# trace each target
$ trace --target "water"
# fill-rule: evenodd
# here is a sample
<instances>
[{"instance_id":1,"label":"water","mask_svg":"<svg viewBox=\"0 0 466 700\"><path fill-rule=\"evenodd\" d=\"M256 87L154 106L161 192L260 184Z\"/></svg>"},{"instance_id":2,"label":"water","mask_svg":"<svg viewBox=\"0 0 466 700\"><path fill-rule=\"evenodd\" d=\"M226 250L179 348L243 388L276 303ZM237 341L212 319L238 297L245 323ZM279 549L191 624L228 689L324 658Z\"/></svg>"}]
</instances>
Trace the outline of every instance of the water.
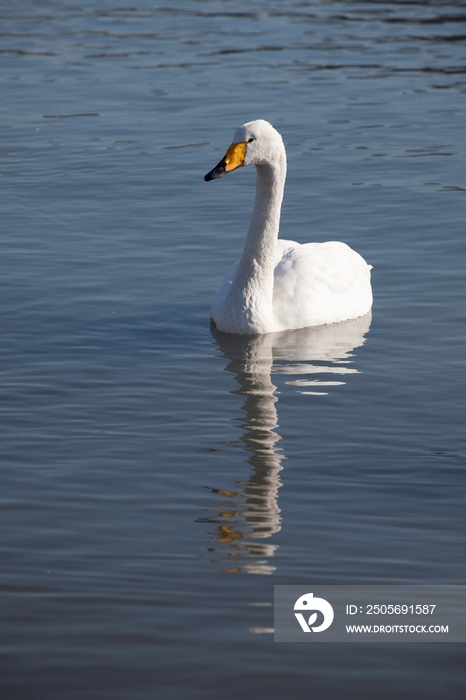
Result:
<instances>
[{"instance_id":1,"label":"water","mask_svg":"<svg viewBox=\"0 0 466 700\"><path fill-rule=\"evenodd\" d=\"M464 583L465 446L464 441L464 268L466 5L461 2L188 2L134 4L24 0L1 8L2 360L2 697L9 700L106 698L125 699L269 698L460 699L465 695L464 650L461 645L283 645L271 641L273 584ZM222 276L241 249L253 201L254 173L248 169L207 185L202 176L218 162L238 125L256 117L270 120L284 135L289 165L281 234L297 241L343 239L373 264L373 316L337 326L248 339L225 336L209 326L209 303Z\"/></svg>"}]
</instances>

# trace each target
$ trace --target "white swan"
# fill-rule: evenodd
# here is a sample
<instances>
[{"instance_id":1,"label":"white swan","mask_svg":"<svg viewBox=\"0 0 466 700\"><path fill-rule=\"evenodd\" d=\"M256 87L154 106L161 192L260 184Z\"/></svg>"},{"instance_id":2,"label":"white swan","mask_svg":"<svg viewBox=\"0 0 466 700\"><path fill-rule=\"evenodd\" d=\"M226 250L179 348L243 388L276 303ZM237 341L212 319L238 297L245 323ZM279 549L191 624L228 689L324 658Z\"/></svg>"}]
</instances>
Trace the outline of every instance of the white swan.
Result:
<instances>
[{"instance_id":1,"label":"white swan","mask_svg":"<svg viewBox=\"0 0 466 700\"><path fill-rule=\"evenodd\" d=\"M335 242L299 244L293 241L278 240L279 222L286 172L286 154L281 135L265 120L247 122L235 132L233 141L220 163L203 178L208 182L245 165L255 165L257 174L255 202L244 249L241 257L231 268L221 283L212 303L211 316L220 331L241 334L259 334L333 323L355 318L367 314L372 306L370 267L360 255L343 243Z\"/></svg>"}]
</instances>

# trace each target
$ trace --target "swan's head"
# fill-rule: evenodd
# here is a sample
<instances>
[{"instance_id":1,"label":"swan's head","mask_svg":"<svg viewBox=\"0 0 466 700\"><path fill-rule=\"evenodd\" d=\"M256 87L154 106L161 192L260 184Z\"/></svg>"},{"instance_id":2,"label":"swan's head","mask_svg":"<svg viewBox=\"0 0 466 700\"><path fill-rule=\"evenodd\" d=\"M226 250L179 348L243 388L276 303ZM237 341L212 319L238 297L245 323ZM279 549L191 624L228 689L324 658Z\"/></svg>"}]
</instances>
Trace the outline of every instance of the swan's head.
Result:
<instances>
[{"instance_id":1,"label":"swan's head","mask_svg":"<svg viewBox=\"0 0 466 700\"><path fill-rule=\"evenodd\" d=\"M281 135L266 121L261 119L245 123L236 130L232 142L225 155L215 168L205 175L204 180L208 181L219 178L225 174L243 166L271 164L282 161L286 155Z\"/></svg>"}]
</instances>

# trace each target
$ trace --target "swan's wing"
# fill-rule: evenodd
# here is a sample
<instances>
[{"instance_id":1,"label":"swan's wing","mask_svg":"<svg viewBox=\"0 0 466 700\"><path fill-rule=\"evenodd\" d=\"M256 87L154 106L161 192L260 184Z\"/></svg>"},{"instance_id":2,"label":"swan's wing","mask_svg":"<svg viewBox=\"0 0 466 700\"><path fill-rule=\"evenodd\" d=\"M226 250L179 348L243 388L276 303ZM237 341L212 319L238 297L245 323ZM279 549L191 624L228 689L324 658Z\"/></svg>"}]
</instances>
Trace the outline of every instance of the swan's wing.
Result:
<instances>
[{"instance_id":1,"label":"swan's wing","mask_svg":"<svg viewBox=\"0 0 466 700\"><path fill-rule=\"evenodd\" d=\"M372 305L372 295L370 285L370 268L361 256L345 244L340 242L312 243L301 245L294 242L281 240L277 254L278 258L274 274L274 289L273 306L275 319L286 328L297 328L344 320L365 314L369 311Z\"/></svg>"}]
</instances>

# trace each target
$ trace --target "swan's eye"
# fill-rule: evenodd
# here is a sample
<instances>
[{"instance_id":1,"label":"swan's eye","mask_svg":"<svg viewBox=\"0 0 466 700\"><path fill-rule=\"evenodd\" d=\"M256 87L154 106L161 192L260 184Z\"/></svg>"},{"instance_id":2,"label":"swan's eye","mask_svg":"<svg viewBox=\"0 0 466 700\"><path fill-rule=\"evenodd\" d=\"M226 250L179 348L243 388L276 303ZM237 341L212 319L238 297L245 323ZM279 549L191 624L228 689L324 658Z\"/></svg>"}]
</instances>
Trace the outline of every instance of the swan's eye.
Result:
<instances>
[{"instance_id":1,"label":"swan's eye","mask_svg":"<svg viewBox=\"0 0 466 700\"><path fill-rule=\"evenodd\" d=\"M251 138L249 139L248 139L247 143L251 143L251 142L255 141L255 138Z\"/></svg>"}]
</instances>

